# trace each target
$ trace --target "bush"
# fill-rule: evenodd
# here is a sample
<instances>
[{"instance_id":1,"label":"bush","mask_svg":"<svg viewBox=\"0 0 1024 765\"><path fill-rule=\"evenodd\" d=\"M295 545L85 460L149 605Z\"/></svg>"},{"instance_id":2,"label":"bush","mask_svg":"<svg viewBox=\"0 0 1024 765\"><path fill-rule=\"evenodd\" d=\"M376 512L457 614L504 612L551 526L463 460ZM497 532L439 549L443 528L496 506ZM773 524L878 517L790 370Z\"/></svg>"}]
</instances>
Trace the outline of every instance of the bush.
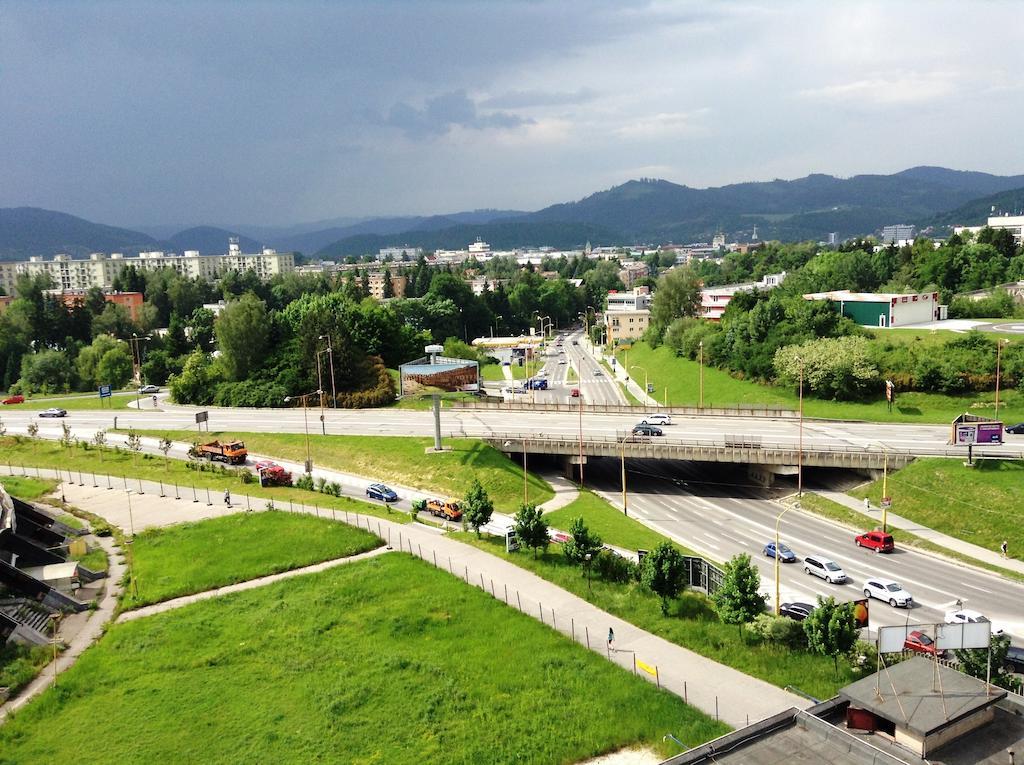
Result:
<instances>
[{"instance_id":1,"label":"bush","mask_svg":"<svg viewBox=\"0 0 1024 765\"><path fill-rule=\"evenodd\" d=\"M314 481L311 475L307 473L303 473L294 483L295 487L309 491L314 491Z\"/></svg>"},{"instance_id":2,"label":"bush","mask_svg":"<svg viewBox=\"0 0 1024 765\"><path fill-rule=\"evenodd\" d=\"M639 566L631 560L620 556L607 550L602 550L592 561L592 575L609 582L622 583L635 582L639 581Z\"/></svg>"},{"instance_id":3,"label":"bush","mask_svg":"<svg viewBox=\"0 0 1024 765\"><path fill-rule=\"evenodd\" d=\"M251 484L255 480L254 475L250 471L246 470L238 470L239 477L242 484Z\"/></svg>"},{"instance_id":4,"label":"bush","mask_svg":"<svg viewBox=\"0 0 1024 765\"><path fill-rule=\"evenodd\" d=\"M325 487L327 484L327 479L322 476L316 478L315 483L316 491L323 493L325 493Z\"/></svg>"},{"instance_id":5,"label":"bush","mask_svg":"<svg viewBox=\"0 0 1024 765\"><path fill-rule=\"evenodd\" d=\"M747 633L762 642L768 642L789 648L795 649L807 647L807 639L801 623L790 618L771 614L760 614L752 621L744 626Z\"/></svg>"}]
</instances>

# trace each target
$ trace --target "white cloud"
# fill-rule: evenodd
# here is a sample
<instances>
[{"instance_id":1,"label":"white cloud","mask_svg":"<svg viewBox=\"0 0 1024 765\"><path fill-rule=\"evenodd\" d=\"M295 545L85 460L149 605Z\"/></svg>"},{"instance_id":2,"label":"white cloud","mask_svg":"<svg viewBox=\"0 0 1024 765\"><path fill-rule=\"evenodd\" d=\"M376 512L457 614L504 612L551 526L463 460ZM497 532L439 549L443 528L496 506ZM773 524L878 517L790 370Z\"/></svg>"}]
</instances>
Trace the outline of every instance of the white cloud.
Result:
<instances>
[{"instance_id":1,"label":"white cloud","mask_svg":"<svg viewBox=\"0 0 1024 765\"><path fill-rule=\"evenodd\" d=\"M904 105L909 106L951 100L958 96L958 75L951 72L920 73L912 72L888 75L878 74L870 77L797 91L799 96L808 100L845 104L855 108L860 106L887 107Z\"/></svg>"},{"instance_id":2,"label":"white cloud","mask_svg":"<svg viewBox=\"0 0 1024 765\"><path fill-rule=\"evenodd\" d=\"M684 112L657 113L636 118L616 128L612 131L615 136L628 139L656 139L702 135L708 132L705 119L711 110L707 107Z\"/></svg>"}]
</instances>

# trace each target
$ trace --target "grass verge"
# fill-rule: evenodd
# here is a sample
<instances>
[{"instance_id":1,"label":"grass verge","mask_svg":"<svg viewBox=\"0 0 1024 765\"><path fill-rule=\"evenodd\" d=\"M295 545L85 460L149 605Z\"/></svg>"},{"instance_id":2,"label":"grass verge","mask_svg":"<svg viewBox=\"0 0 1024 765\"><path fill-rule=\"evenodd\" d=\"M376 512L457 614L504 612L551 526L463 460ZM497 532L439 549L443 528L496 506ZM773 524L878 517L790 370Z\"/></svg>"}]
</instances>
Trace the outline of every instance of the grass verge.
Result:
<instances>
[{"instance_id":1,"label":"grass verge","mask_svg":"<svg viewBox=\"0 0 1024 765\"><path fill-rule=\"evenodd\" d=\"M384 542L368 532L340 523L305 515L280 512L241 513L145 531L137 535L132 545L134 581L127 586L121 607L128 609L333 559L347 557L379 547Z\"/></svg>"},{"instance_id":2,"label":"grass verge","mask_svg":"<svg viewBox=\"0 0 1024 765\"><path fill-rule=\"evenodd\" d=\"M29 410L33 411L57 407L71 411L109 409L119 410L128 409L130 404L141 398L149 400L151 396L139 396L133 393L115 393L110 397L101 400L96 392L60 396L40 396L29 398L22 404L9 404L3 406L3 410Z\"/></svg>"},{"instance_id":3,"label":"grass verge","mask_svg":"<svg viewBox=\"0 0 1024 765\"><path fill-rule=\"evenodd\" d=\"M752 643L745 639L739 627L721 623L707 598L700 593L688 592L672 603L667 616L661 614L658 597L635 583L623 584L592 578L589 582L583 572L564 557L558 544L535 559L530 551L504 552L504 541L491 537L477 540L473 534L457 532L454 536L524 568L588 601L596 606L662 638L745 673L781 687L792 685L820 699L831 698L838 689L861 676L844 660L840 660L839 675L835 675L832 658L764 643Z\"/></svg>"},{"instance_id":4,"label":"grass verge","mask_svg":"<svg viewBox=\"0 0 1024 765\"><path fill-rule=\"evenodd\" d=\"M32 681L53 657L53 651L52 646L27 646L14 643L0 644L0 687L7 687L13 697L19 690ZM5 759L0 762L9 762Z\"/></svg>"},{"instance_id":5,"label":"grass verge","mask_svg":"<svg viewBox=\"0 0 1024 765\"><path fill-rule=\"evenodd\" d=\"M726 731L726 727L524 615L420 561L396 553L114 626L61 680L0 729L0 747L6 760L22 764L62 762L247 762L306 763L318 761L376 763L570 763L632 744L646 744L666 755L679 751L660 740L669 731L692 747ZM88 718L91 737L104 745L89 752L67 732Z\"/></svg>"},{"instance_id":6,"label":"grass verge","mask_svg":"<svg viewBox=\"0 0 1024 765\"><path fill-rule=\"evenodd\" d=\"M11 476L0 477L0 482L9 494L24 500L34 500L52 492L57 485L57 481L52 479L42 479L29 477Z\"/></svg>"}]
</instances>

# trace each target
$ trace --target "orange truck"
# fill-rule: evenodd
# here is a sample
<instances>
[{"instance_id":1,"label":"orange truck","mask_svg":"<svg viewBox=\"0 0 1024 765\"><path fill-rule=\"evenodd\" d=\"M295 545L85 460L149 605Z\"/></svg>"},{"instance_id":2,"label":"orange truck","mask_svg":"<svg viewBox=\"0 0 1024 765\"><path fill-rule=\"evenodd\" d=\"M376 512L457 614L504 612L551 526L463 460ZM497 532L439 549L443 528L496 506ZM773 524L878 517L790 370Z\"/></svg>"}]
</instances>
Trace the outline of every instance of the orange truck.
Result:
<instances>
[{"instance_id":1,"label":"orange truck","mask_svg":"<svg viewBox=\"0 0 1024 765\"><path fill-rule=\"evenodd\" d=\"M425 510L435 516L444 518L448 520L458 520L462 517L462 512L457 502L453 500L431 499L427 499Z\"/></svg>"},{"instance_id":2,"label":"orange truck","mask_svg":"<svg viewBox=\"0 0 1024 765\"><path fill-rule=\"evenodd\" d=\"M221 442L217 440L208 443L199 445L197 449L197 456L212 461L220 461L231 464L245 464L247 457L247 449L242 441Z\"/></svg>"}]
</instances>

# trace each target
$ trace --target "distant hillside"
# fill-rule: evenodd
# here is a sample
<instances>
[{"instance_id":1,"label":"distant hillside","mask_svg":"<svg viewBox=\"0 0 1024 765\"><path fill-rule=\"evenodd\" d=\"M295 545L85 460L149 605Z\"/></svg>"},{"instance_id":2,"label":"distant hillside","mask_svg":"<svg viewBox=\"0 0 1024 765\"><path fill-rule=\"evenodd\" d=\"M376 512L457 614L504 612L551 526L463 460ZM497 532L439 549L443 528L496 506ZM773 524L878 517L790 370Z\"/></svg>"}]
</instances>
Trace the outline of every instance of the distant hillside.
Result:
<instances>
[{"instance_id":1,"label":"distant hillside","mask_svg":"<svg viewBox=\"0 0 1024 765\"><path fill-rule=\"evenodd\" d=\"M1020 214L1024 211L1024 188L1016 188L975 199L952 210L944 212L922 221L922 225L931 225L937 227L948 227L956 225L983 225L990 215L1003 213Z\"/></svg>"},{"instance_id":2,"label":"distant hillside","mask_svg":"<svg viewBox=\"0 0 1024 765\"><path fill-rule=\"evenodd\" d=\"M30 207L0 208L0 260L21 260L37 255L47 256L64 253L77 257L83 257L96 251L132 253L158 247L157 240L141 232L94 223L65 213Z\"/></svg>"},{"instance_id":3,"label":"distant hillside","mask_svg":"<svg viewBox=\"0 0 1024 765\"><path fill-rule=\"evenodd\" d=\"M263 245L255 240L221 228L209 226L199 226L180 231L169 238L166 243L167 249L180 253L186 250L198 250L205 255L221 254L227 252L229 238L235 236L239 237L239 243L243 252L250 253L260 251Z\"/></svg>"}]
</instances>

